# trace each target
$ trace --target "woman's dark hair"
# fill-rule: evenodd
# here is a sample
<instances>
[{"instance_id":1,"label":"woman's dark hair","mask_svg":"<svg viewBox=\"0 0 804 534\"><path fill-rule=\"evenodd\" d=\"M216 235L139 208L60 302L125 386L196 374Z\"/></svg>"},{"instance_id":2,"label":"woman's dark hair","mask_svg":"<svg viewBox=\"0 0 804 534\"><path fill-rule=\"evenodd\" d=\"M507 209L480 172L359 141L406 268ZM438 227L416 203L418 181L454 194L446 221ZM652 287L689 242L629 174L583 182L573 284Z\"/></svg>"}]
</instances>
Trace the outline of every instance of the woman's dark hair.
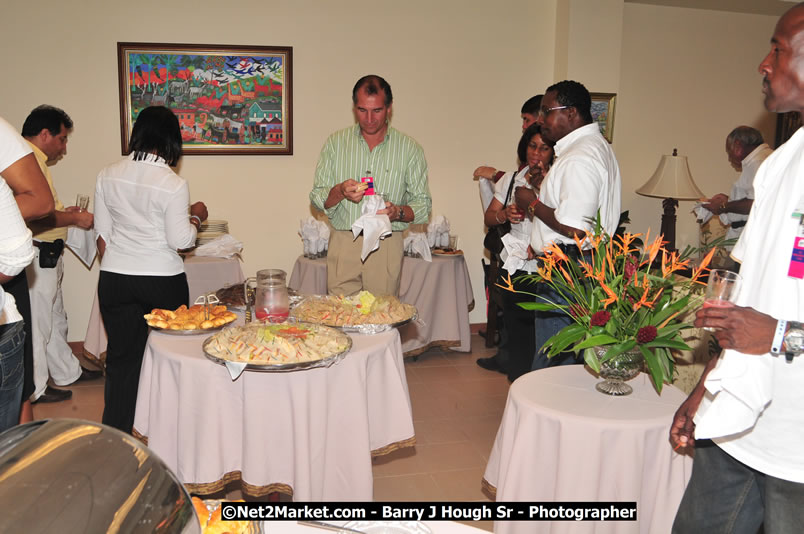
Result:
<instances>
[{"instance_id":1,"label":"woman's dark hair","mask_svg":"<svg viewBox=\"0 0 804 534\"><path fill-rule=\"evenodd\" d=\"M134 124L128 149L130 153L134 153L134 160L145 160L149 154L155 154L163 158L170 167L176 166L182 154L182 141L178 118L170 109L162 106L150 106L140 112Z\"/></svg>"},{"instance_id":2,"label":"woman's dark hair","mask_svg":"<svg viewBox=\"0 0 804 534\"><path fill-rule=\"evenodd\" d=\"M532 137L537 134L541 135L541 130L539 124L533 123L524 131L517 147L517 153L520 164L524 165L526 163L527 155L526 151Z\"/></svg>"}]
</instances>

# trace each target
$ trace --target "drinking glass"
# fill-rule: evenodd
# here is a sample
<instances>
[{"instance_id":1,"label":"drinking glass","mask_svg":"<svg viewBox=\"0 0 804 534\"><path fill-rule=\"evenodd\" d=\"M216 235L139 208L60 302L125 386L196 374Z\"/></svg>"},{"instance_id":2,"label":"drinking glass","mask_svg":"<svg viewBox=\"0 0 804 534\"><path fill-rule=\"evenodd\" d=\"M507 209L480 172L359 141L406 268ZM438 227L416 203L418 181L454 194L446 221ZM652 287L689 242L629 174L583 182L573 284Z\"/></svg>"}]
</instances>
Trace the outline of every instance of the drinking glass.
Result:
<instances>
[{"instance_id":1,"label":"drinking glass","mask_svg":"<svg viewBox=\"0 0 804 534\"><path fill-rule=\"evenodd\" d=\"M81 211L87 211L89 204L89 195L82 194L78 194L76 198L76 206L78 206Z\"/></svg>"},{"instance_id":2,"label":"drinking glass","mask_svg":"<svg viewBox=\"0 0 804 534\"><path fill-rule=\"evenodd\" d=\"M458 237L454 235L450 235L449 238L449 250L454 251L458 250Z\"/></svg>"},{"instance_id":3,"label":"drinking glass","mask_svg":"<svg viewBox=\"0 0 804 534\"><path fill-rule=\"evenodd\" d=\"M714 307L725 308L734 306L734 300L739 290L743 278L738 274L734 272L722 269L715 269L710 271L707 287L703 304L704 308ZM711 327L704 327L704 330L712 332L716 330Z\"/></svg>"}]
</instances>

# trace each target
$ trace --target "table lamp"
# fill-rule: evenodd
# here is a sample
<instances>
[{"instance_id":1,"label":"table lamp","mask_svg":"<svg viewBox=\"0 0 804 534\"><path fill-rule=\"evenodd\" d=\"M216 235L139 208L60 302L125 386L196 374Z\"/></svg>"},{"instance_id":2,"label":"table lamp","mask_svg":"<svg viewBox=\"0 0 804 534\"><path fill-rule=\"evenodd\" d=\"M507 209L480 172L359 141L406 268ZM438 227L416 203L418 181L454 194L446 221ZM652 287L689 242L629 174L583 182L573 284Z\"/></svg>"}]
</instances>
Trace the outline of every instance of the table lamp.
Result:
<instances>
[{"instance_id":1,"label":"table lamp","mask_svg":"<svg viewBox=\"0 0 804 534\"><path fill-rule=\"evenodd\" d=\"M679 200L699 200L705 196L695 183L690 172L687 157L678 155L676 148L671 155L663 155L656 170L649 180L636 191L640 195L663 198L663 213L661 221L661 231L667 244L665 248L670 252L675 251L676 209Z\"/></svg>"}]
</instances>

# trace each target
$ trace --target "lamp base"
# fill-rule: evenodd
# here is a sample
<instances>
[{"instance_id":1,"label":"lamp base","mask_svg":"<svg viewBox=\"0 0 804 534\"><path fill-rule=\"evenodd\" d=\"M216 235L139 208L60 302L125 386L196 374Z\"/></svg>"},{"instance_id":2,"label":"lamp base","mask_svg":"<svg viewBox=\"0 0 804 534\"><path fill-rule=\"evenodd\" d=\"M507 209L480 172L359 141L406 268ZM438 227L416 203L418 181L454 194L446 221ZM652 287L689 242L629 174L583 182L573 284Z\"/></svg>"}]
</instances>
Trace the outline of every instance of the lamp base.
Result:
<instances>
[{"instance_id":1,"label":"lamp base","mask_svg":"<svg viewBox=\"0 0 804 534\"><path fill-rule=\"evenodd\" d=\"M678 205L678 201L671 198L665 198L662 203L663 207L663 212L661 220L661 232L663 235L666 242L665 248L669 252L674 252L677 250L675 246L676 236L676 209Z\"/></svg>"}]
</instances>

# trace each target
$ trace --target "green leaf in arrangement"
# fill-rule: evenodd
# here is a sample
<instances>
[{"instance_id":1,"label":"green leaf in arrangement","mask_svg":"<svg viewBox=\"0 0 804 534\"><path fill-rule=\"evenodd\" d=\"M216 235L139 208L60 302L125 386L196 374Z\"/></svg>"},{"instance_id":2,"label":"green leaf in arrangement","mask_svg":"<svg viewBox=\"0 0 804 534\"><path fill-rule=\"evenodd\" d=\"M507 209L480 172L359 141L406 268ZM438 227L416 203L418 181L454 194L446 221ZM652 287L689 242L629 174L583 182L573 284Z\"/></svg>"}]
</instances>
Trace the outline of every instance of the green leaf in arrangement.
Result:
<instances>
[{"instance_id":1,"label":"green leaf in arrangement","mask_svg":"<svg viewBox=\"0 0 804 534\"><path fill-rule=\"evenodd\" d=\"M587 365L594 371L599 374L600 370L600 363L595 352L593 348L588 348L583 351L584 356L584 360Z\"/></svg>"},{"instance_id":2,"label":"green leaf in arrangement","mask_svg":"<svg viewBox=\"0 0 804 534\"><path fill-rule=\"evenodd\" d=\"M590 347L606 345L612 344L617 342L617 339L608 335L599 335L595 336L592 336L586 339L574 347L575 350L585 349Z\"/></svg>"},{"instance_id":3,"label":"green leaf in arrangement","mask_svg":"<svg viewBox=\"0 0 804 534\"><path fill-rule=\"evenodd\" d=\"M639 348L645 359L646 365L648 368L649 374L658 392L661 392L665 377L663 367L656 354L641 344Z\"/></svg>"},{"instance_id":4,"label":"green leaf in arrangement","mask_svg":"<svg viewBox=\"0 0 804 534\"><path fill-rule=\"evenodd\" d=\"M576 323L576 324L569 325L553 336L545 343L545 347L549 347L548 357L551 357L566 351L569 346L574 344L584 337L586 330L583 326Z\"/></svg>"}]
</instances>

